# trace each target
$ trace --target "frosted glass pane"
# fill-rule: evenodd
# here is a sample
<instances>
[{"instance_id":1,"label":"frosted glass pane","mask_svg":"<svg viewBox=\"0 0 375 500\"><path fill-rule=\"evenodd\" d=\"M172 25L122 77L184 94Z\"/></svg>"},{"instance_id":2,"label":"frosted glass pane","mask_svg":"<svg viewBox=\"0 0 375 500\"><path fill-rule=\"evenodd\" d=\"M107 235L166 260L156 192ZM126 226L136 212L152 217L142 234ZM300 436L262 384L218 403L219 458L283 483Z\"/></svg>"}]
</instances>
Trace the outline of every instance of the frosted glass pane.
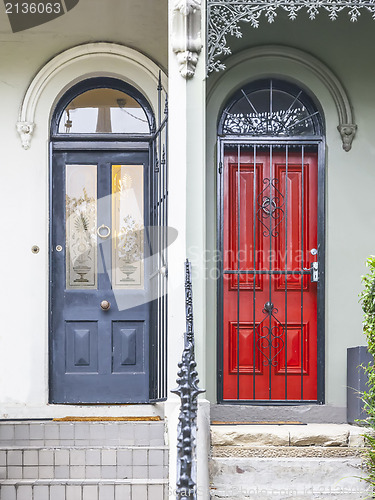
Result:
<instances>
[{"instance_id":1,"label":"frosted glass pane","mask_svg":"<svg viewBox=\"0 0 375 500\"><path fill-rule=\"evenodd\" d=\"M144 192L143 165L112 165L112 220L113 236L112 243L113 269L112 284L113 288L132 289L139 289L144 287L144 266L143 262L144 254Z\"/></svg>"},{"instance_id":2,"label":"frosted glass pane","mask_svg":"<svg viewBox=\"0 0 375 500\"><path fill-rule=\"evenodd\" d=\"M66 285L67 289L97 288L97 245L96 238L97 216L97 165L66 165Z\"/></svg>"}]
</instances>

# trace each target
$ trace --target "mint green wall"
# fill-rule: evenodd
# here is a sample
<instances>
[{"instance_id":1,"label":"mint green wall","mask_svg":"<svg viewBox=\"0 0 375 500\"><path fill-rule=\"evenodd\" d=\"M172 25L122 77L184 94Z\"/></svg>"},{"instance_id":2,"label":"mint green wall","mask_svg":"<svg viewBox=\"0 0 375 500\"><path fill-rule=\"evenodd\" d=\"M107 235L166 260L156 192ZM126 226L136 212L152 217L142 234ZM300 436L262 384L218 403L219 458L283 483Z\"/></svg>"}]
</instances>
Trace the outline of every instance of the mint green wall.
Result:
<instances>
[{"instance_id":1,"label":"mint green wall","mask_svg":"<svg viewBox=\"0 0 375 500\"><path fill-rule=\"evenodd\" d=\"M341 13L339 21L331 22L323 11L314 22L309 20L304 12L293 22L287 19L285 14L281 12L273 24L268 24L264 18L258 30L242 23L244 37L240 40L227 37L234 56L240 51L263 45L287 46L300 49L316 57L333 71L346 89L352 104L358 130L351 152L343 152L337 128L338 123L337 112L323 91L317 90L327 121L326 205L326 404L342 407L346 405L346 348L366 343L361 328L361 309L358 303L358 295L361 289L360 277L365 271L364 263L367 255L375 252L375 223L374 210L375 170L375 69L374 65L375 23L366 12L357 23L349 22L346 13ZM223 74L213 74L208 78L207 151L207 248L212 251L215 246L215 195L216 164L215 155L215 130L219 109L226 97L238 83L235 76L230 80L230 71L224 87L220 84ZM208 358L207 393L211 401L216 401L216 385L215 378L216 354L212 347L216 341L215 294L216 290L214 280L208 278L207 301L207 353ZM245 79L256 79L257 75L252 73L250 63L247 71L245 63L243 69ZM304 77L296 73L295 78L303 81ZM271 75L274 69L270 63L269 70ZM209 263L208 274L214 265ZM278 75L283 76L278 67ZM262 68L266 75L267 68Z\"/></svg>"}]
</instances>

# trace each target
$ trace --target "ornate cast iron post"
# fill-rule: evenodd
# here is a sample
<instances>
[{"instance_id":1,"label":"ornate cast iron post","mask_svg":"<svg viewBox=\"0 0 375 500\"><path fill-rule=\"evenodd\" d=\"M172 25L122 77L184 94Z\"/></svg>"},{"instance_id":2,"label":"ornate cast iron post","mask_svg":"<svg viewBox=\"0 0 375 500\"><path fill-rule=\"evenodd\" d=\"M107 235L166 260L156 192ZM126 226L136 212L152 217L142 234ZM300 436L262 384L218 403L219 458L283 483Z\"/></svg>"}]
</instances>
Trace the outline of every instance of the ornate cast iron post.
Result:
<instances>
[{"instance_id":1,"label":"ornate cast iron post","mask_svg":"<svg viewBox=\"0 0 375 500\"><path fill-rule=\"evenodd\" d=\"M196 479L196 422L198 406L197 398L199 394L206 391L198 389L199 380L195 362L194 343L193 311L192 294L191 269L190 262L186 259L185 266L185 297L186 319L186 331L184 337L184 348L182 356L182 360L178 365L179 368L177 381L178 387L170 392L178 395L181 400L178 429L177 476L176 491L178 500L183 499L197 500Z\"/></svg>"}]
</instances>

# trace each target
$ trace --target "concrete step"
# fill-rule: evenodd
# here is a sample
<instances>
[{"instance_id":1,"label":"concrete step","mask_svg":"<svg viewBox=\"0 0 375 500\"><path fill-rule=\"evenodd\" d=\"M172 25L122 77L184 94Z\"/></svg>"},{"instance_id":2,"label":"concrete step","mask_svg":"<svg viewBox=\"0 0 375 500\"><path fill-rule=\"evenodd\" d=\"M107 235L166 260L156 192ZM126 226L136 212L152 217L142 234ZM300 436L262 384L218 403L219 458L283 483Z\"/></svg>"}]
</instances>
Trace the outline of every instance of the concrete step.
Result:
<instances>
[{"instance_id":1,"label":"concrete step","mask_svg":"<svg viewBox=\"0 0 375 500\"><path fill-rule=\"evenodd\" d=\"M25 480L13 481L5 481L0 484L0 496L1 500L113 500L162 500L168 497L168 492L167 481L145 480L134 480L127 480L45 480L29 481Z\"/></svg>"}]
</instances>

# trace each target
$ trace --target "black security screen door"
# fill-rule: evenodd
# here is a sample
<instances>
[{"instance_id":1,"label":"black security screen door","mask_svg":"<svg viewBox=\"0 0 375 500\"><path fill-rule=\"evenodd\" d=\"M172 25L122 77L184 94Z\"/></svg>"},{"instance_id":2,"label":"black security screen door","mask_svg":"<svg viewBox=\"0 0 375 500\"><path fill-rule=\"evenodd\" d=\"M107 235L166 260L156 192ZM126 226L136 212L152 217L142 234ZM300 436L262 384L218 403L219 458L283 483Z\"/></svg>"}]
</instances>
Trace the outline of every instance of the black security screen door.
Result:
<instances>
[{"instance_id":1,"label":"black security screen door","mask_svg":"<svg viewBox=\"0 0 375 500\"><path fill-rule=\"evenodd\" d=\"M151 112L136 90L113 79L94 79L79 84L64 97L54 116L52 129L50 192L50 403L81 404L140 403L163 399L165 395L166 297L166 253L163 228L166 224L166 167L166 153L162 146L165 133L166 121L156 129Z\"/></svg>"}]
</instances>

